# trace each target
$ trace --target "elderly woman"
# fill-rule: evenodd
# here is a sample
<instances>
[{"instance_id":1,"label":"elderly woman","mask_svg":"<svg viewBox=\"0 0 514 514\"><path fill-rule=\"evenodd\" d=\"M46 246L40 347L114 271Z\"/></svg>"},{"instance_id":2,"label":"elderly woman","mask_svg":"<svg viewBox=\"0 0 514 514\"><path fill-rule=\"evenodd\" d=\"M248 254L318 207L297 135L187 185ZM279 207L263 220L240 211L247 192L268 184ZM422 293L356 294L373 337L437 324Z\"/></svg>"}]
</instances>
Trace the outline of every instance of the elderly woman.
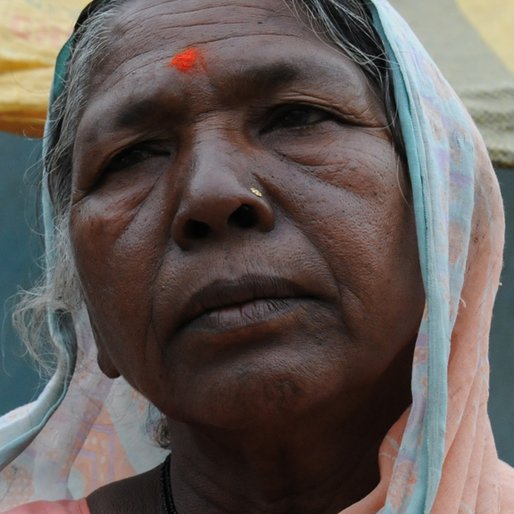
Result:
<instances>
[{"instance_id":1,"label":"elderly woman","mask_svg":"<svg viewBox=\"0 0 514 514\"><path fill-rule=\"evenodd\" d=\"M47 265L46 284L21 307L32 316L32 352L49 351L33 346L45 328L57 369L39 401L6 417L0 427L3 497L8 508L37 499L11 513L295 513L505 513L514 510L514 471L498 461L487 416L488 332L501 264L503 215L497 184L483 144L467 114L411 32L385 0L227 0L106 0L93 2L84 12L59 58L45 142L44 205ZM144 459L145 447L123 435L144 417L138 397L125 388L113 393L87 364L91 338L95 339L99 369L111 380L120 376L162 413L158 430L165 455ZM97 462L109 471L91 482ZM100 424L112 445L100 444Z\"/></svg>"}]
</instances>

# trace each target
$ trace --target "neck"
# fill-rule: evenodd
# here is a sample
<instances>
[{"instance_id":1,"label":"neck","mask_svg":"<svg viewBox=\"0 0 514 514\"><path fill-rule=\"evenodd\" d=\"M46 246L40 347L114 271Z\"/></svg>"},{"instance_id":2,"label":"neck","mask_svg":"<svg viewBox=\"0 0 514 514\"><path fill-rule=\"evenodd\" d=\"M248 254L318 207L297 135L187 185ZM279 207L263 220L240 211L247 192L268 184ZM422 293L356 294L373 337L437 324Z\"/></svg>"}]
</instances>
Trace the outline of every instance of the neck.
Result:
<instances>
[{"instance_id":1,"label":"neck","mask_svg":"<svg viewBox=\"0 0 514 514\"><path fill-rule=\"evenodd\" d=\"M288 513L335 513L363 497L377 485L379 478L376 459L379 441L362 441L358 436L350 437L342 433L340 438L334 438L327 434L317 434L303 427L292 433L289 427L279 433L272 431L260 431L258 436L233 432L226 434L204 428L185 426L173 426L174 447L171 474L176 506L179 513L238 513L242 512L283 514ZM341 444L339 439L343 439L346 444Z\"/></svg>"},{"instance_id":2,"label":"neck","mask_svg":"<svg viewBox=\"0 0 514 514\"><path fill-rule=\"evenodd\" d=\"M311 414L286 425L274 424L242 430L230 430L173 422L169 422L171 439L173 443L171 477L176 506L179 513L194 514L208 512L213 514L249 512L260 514L305 514L310 513L335 514L363 498L375 488L379 482L378 449L388 429L408 405L408 398L404 398L391 408L390 402L382 402L387 408L357 411L346 424L337 419L333 408Z\"/></svg>"},{"instance_id":3,"label":"neck","mask_svg":"<svg viewBox=\"0 0 514 514\"><path fill-rule=\"evenodd\" d=\"M410 404L410 370L413 352L408 348L388 369L370 391L348 392L340 398L329 400L309 411L295 415L257 417L237 430L168 420L170 439L172 443L171 480L177 513L198 514L208 512L212 514L234 514L244 512L259 514L336 514L368 495L379 484L378 449L388 430ZM347 397L353 394L360 398L351 412L346 408L352 401Z\"/></svg>"}]
</instances>

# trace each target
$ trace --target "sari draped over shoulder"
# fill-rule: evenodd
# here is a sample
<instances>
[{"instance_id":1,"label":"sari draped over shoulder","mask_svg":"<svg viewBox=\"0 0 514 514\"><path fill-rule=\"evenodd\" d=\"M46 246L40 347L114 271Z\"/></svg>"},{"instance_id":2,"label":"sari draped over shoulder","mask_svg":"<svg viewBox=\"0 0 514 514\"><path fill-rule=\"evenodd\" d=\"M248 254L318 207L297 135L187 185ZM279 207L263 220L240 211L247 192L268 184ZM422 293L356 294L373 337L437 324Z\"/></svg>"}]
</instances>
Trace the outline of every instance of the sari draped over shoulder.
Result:
<instances>
[{"instance_id":1,"label":"sari draped over shoulder","mask_svg":"<svg viewBox=\"0 0 514 514\"><path fill-rule=\"evenodd\" d=\"M488 347L493 304L499 283L504 241L504 215L498 184L482 139L466 110L411 30L386 0L370 1L375 26L385 43L392 70L398 115L405 144L414 205L420 260L427 302L416 343L412 372L412 405L389 430L379 450L380 481L376 489L360 501L344 510L343 514L396 513L466 513L489 514L514 512L514 470L498 459L487 411L489 380ZM110 381L97 368L90 326L84 312L75 316L76 339L65 341L52 314L48 318L54 337L62 341L64 368L51 380L38 400L0 418L0 505L7 508L38 499L82 498L104 484L150 469L163 459L163 453L154 447L145 431L147 403L122 380ZM53 224L51 203L46 188L43 192L47 257L51 259ZM59 57L53 99L58 94L70 52L65 48Z\"/></svg>"}]
</instances>

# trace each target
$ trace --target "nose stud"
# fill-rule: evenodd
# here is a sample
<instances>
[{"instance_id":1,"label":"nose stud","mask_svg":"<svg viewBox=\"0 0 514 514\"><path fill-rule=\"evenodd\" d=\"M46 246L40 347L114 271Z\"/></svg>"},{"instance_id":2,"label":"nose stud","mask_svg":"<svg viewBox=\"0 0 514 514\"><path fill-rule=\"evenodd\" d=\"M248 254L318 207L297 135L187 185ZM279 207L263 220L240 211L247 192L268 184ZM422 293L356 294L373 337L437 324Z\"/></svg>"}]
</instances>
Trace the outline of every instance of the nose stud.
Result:
<instances>
[{"instance_id":1,"label":"nose stud","mask_svg":"<svg viewBox=\"0 0 514 514\"><path fill-rule=\"evenodd\" d=\"M256 196L260 198L262 198L263 195L261 191L257 189L252 187L251 189L250 189L252 193Z\"/></svg>"}]
</instances>

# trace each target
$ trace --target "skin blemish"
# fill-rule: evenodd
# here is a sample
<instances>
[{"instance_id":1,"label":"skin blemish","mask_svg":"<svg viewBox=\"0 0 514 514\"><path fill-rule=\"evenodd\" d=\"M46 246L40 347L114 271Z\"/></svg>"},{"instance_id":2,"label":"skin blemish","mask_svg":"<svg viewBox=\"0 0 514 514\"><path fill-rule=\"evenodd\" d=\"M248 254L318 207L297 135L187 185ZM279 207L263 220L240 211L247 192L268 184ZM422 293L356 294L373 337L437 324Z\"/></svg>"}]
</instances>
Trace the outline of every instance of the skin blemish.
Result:
<instances>
[{"instance_id":1,"label":"skin blemish","mask_svg":"<svg viewBox=\"0 0 514 514\"><path fill-rule=\"evenodd\" d=\"M202 61L202 57L200 51L195 48L188 48L176 54L169 62L169 66L177 69L177 70L185 73L191 71L198 63Z\"/></svg>"}]
</instances>

